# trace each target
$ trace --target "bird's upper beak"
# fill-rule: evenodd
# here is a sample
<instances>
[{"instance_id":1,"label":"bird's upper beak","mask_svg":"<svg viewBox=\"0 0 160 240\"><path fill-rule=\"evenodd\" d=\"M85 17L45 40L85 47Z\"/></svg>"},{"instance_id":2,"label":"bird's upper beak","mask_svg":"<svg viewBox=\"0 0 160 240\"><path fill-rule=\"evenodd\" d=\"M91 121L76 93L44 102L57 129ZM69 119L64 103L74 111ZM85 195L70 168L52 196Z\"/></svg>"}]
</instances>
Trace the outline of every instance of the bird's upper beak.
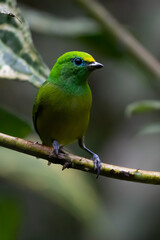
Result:
<instances>
[{"instance_id":1,"label":"bird's upper beak","mask_svg":"<svg viewBox=\"0 0 160 240\"><path fill-rule=\"evenodd\" d=\"M88 69L92 70L102 68L104 65L95 61L90 63L89 63L87 67L88 67Z\"/></svg>"}]
</instances>

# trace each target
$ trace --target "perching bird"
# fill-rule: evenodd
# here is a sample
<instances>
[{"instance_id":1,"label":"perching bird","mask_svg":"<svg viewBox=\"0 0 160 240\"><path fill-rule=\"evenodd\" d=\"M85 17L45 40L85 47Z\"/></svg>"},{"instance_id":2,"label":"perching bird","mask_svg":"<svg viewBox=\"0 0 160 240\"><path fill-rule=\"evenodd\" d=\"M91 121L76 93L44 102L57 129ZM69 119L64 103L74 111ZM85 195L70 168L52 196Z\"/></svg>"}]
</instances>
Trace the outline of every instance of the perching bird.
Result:
<instances>
[{"instance_id":1,"label":"perching bird","mask_svg":"<svg viewBox=\"0 0 160 240\"><path fill-rule=\"evenodd\" d=\"M44 145L53 146L55 152L58 157L60 150L60 146L66 145L75 141L78 140L79 146L92 155L92 159L94 162L95 169L99 175L101 168L101 161L97 154L96 154L87 148L84 143L84 136L88 126L90 115L90 111L92 103L92 96L90 88L88 84L88 78L92 71L104 67L101 63L96 62L92 56L85 52L73 51L72 52L68 52L59 57L52 69L48 78L39 89L34 103L33 112L33 120L35 128L41 139Z\"/></svg>"}]
</instances>

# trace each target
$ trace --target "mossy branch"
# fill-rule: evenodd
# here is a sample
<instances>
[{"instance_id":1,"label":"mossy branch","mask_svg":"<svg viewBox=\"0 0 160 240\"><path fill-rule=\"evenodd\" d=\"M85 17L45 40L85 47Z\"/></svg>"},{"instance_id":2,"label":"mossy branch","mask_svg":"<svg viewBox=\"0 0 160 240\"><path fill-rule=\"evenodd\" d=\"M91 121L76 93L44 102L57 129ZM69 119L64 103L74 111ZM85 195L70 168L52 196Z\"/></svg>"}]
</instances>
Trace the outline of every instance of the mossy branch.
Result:
<instances>
[{"instance_id":1,"label":"mossy branch","mask_svg":"<svg viewBox=\"0 0 160 240\"><path fill-rule=\"evenodd\" d=\"M76 156L67 152L61 153L58 158L54 154L54 152L52 157L49 156L53 149L50 147L45 146L40 144L36 144L30 141L28 141L15 137L10 136L2 133L0 133L0 146L4 147L23 153L40 158L47 160L55 164L60 164L64 166L70 160L71 164L70 168L81 170L86 172L90 172L95 174L93 161L82 157ZM152 184L160 184L160 172L148 171L141 170L128 168L102 163L102 170L100 174L101 175L107 177L130 181L134 182L138 182Z\"/></svg>"},{"instance_id":2,"label":"mossy branch","mask_svg":"<svg viewBox=\"0 0 160 240\"><path fill-rule=\"evenodd\" d=\"M100 4L100 2L93 0L74 0L78 3L83 6L83 8L87 10L87 11L97 23L99 23L102 28L107 35L109 33L108 32L112 35L125 46L138 61L144 66L153 74L157 77L160 78L160 64L157 59L153 57L151 53L144 48L141 43L136 40L133 35L122 26L103 5Z\"/></svg>"}]
</instances>

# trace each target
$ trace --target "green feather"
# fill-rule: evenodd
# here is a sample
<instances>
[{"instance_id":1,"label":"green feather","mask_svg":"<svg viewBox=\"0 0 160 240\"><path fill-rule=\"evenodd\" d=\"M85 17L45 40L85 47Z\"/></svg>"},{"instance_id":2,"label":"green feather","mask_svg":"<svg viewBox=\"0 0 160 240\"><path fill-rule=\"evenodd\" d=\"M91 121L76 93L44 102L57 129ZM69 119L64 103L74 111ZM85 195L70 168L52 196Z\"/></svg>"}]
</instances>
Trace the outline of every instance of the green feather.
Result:
<instances>
[{"instance_id":1,"label":"green feather","mask_svg":"<svg viewBox=\"0 0 160 240\"><path fill-rule=\"evenodd\" d=\"M87 66L91 63L95 61L93 57L87 53L81 52L68 52L61 56L57 61L52 69L50 74L48 78L44 84L40 88L36 97L33 109L33 119L35 128L39 135L42 141L45 145L51 146L53 140L57 140L59 144L65 145L70 143L78 139L83 137L87 129L89 121L90 111L92 103L92 94L87 81L91 71ZM80 58L82 61L82 65L78 66L74 63L74 58Z\"/></svg>"}]
</instances>

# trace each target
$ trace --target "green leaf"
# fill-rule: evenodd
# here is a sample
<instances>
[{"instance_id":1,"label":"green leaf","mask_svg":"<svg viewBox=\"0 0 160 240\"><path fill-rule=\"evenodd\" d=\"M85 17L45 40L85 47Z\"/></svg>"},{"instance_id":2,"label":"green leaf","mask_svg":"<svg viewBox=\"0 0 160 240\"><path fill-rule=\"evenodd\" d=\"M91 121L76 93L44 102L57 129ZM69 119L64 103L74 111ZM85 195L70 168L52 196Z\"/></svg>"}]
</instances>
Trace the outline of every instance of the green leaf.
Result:
<instances>
[{"instance_id":1,"label":"green leaf","mask_svg":"<svg viewBox=\"0 0 160 240\"><path fill-rule=\"evenodd\" d=\"M39 87L46 79L48 77L49 71L48 67L44 64L40 56L36 50L33 44L30 31L27 22L23 18L20 12L16 7L16 0L0 0L0 48L1 52L0 57L0 78L13 80L28 81L37 87ZM11 17L10 14L3 14L4 10L7 13L11 13L17 17ZM23 22L21 24L17 19L17 18Z\"/></svg>"},{"instance_id":2,"label":"green leaf","mask_svg":"<svg viewBox=\"0 0 160 240\"><path fill-rule=\"evenodd\" d=\"M14 136L18 137L23 138L28 135L31 131L31 128L29 124L20 117L15 115L15 114L8 111L3 108L0 108L0 132Z\"/></svg>"},{"instance_id":3,"label":"green leaf","mask_svg":"<svg viewBox=\"0 0 160 240\"><path fill-rule=\"evenodd\" d=\"M154 134L159 134L160 132L160 123L155 123L145 126L142 128L141 129L138 133L138 135Z\"/></svg>"},{"instance_id":4,"label":"green leaf","mask_svg":"<svg viewBox=\"0 0 160 240\"><path fill-rule=\"evenodd\" d=\"M90 18L82 17L75 17L70 19L66 19L58 17L52 14L47 13L44 11L35 10L27 6L23 5L22 10L24 16L28 21L32 30L38 33L51 35L60 37L64 38L73 38L82 42L86 43L91 47L101 52L103 55L106 54L108 59L110 57L118 59L124 57L126 51L124 47L116 39L113 35L108 32L104 33L101 26L97 22Z\"/></svg>"},{"instance_id":5,"label":"green leaf","mask_svg":"<svg viewBox=\"0 0 160 240\"><path fill-rule=\"evenodd\" d=\"M3 14L8 15L8 16L17 18L21 24L21 20L14 14L10 12L5 9L0 9L0 13Z\"/></svg>"},{"instance_id":6,"label":"green leaf","mask_svg":"<svg viewBox=\"0 0 160 240\"><path fill-rule=\"evenodd\" d=\"M17 201L18 200L10 196L3 196L1 193L0 195L0 239L6 240L10 240L17 239L19 232L20 228L21 212L21 207Z\"/></svg>"},{"instance_id":7,"label":"green leaf","mask_svg":"<svg viewBox=\"0 0 160 240\"><path fill-rule=\"evenodd\" d=\"M23 7L21 7L23 15L27 20L28 21L31 28L33 30L39 33L44 34L54 35L64 37L73 37L86 36L96 34L101 32L101 30L97 23L88 18L82 17L75 17L71 19L68 19L60 18L52 14L46 13L48 12L33 9L27 6L23 5Z\"/></svg>"},{"instance_id":8,"label":"green leaf","mask_svg":"<svg viewBox=\"0 0 160 240\"><path fill-rule=\"evenodd\" d=\"M130 117L132 114L139 113L147 112L155 110L160 110L160 101L152 100L143 100L145 101L140 101L132 103L133 104L128 105L125 112L128 117Z\"/></svg>"}]
</instances>

